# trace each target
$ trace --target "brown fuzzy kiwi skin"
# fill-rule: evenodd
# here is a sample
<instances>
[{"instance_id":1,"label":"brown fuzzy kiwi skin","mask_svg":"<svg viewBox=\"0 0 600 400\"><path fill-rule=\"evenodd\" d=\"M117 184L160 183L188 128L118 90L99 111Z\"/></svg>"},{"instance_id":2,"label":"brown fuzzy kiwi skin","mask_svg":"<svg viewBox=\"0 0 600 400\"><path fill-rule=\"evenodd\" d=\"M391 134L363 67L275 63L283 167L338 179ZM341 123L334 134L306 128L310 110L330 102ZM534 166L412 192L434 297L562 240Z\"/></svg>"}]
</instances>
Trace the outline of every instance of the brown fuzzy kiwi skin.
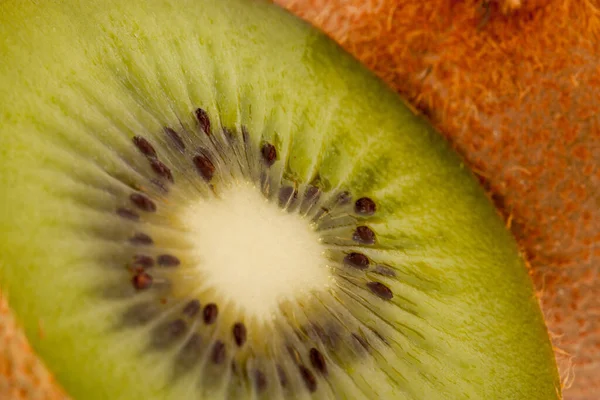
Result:
<instances>
[{"instance_id":1,"label":"brown fuzzy kiwi skin","mask_svg":"<svg viewBox=\"0 0 600 400\"><path fill-rule=\"evenodd\" d=\"M589 0L275 0L280 4L321 28L406 97L440 129L477 173L520 244L531 268L531 272L554 344L563 382L565 400L597 400L600 387L600 304L598 299L600 268L600 134L600 74L598 58L600 51L600 1Z\"/></svg>"},{"instance_id":2,"label":"brown fuzzy kiwi skin","mask_svg":"<svg viewBox=\"0 0 600 400\"><path fill-rule=\"evenodd\" d=\"M7 301L0 292L0 399L13 400L31 400L35 399L48 400L68 400L68 398L56 383L41 361L34 354L24 334L11 314ZM39 335L44 333L41 326Z\"/></svg>"},{"instance_id":3,"label":"brown fuzzy kiwi skin","mask_svg":"<svg viewBox=\"0 0 600 400\"><path fill-rule=\"evenodd\" d=\"M600 193L591 189L600 187L600 172L597 166L600 155L600 99L595 93L600 86L600 77L592 56L600 53L600 14L593 0L492 0L486 1L416 0L275 0L323 29L403 94L447 136L478 173L521 244L531 264L531 270L555 345L566 388L565 399L592 400L600 387L599 302L592 296L600 268L600 250L593 245L600 241L599 225ZM30 349L10 313L5 300L0 301L0 399L67 399Z\"/></svg>"}]
</instances>

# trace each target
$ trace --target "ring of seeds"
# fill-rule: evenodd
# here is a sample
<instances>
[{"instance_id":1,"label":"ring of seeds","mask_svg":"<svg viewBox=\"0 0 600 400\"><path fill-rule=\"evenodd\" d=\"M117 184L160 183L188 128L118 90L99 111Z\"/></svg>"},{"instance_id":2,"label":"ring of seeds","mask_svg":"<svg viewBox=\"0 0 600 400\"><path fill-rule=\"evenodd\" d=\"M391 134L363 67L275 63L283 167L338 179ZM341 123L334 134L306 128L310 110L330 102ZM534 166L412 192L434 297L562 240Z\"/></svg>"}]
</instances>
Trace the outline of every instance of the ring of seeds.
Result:
<instances>
[{"instance_id":1,"label":"ring of seeds","mask_svg":"<svg viewBox=\"0 0 600 400\"><path fill-rule=\"evenodd\" d=\"M360 313L363 308L394 300L394 294L385 279L395 279L394 268L371 259L367 250L378 247L376 231L369 221L376 217L378 210L376 199L362 193L354 193L346 189L327 189L321 185L318 173L308 185L283 179L280 150L268 137L254 143L247 127L218 129L204 109L198 108L191 113L195 120L195 130L166 126L162 128L163 142L140 135L133 137L131 143L145 166L140 172L147 181L137 183L114 211L121 220L129 250L122 256L128 272L120 283L132 304L123 314L123 327L147 324L152 318L165 315L164 323L154 326L148 348L158 350L181 347L172 361L178 369L211 368L222 371L230 367L231 374L253 386L260 394L274 385L286 390L318 391L330 374L330 363L352 362L363 357L374 357L387 343L378 331L377 323L361 321ZM170 199L185 189L182 166L169 165L175 154L191 170L197 173L192 185L205 201L215 201L231 188L233 182L244 181L269 202L310 226L324 252L322 269L335 279L335 285L323 289L321 295L305 299L301 308L281 302L268 323L244 322L258 320L231 305L218 290L198 290L198 282L204 278L190 249L191 245L161 230L161 221L172 218L179 210ZM250 345L264 339L266 333L275 339L266 349L247 351ZM250 373L244 367L258 362L259 358L266 364ZM269 263L269 251L260 255L262 261Z\"/></svg>"}]
</instances>

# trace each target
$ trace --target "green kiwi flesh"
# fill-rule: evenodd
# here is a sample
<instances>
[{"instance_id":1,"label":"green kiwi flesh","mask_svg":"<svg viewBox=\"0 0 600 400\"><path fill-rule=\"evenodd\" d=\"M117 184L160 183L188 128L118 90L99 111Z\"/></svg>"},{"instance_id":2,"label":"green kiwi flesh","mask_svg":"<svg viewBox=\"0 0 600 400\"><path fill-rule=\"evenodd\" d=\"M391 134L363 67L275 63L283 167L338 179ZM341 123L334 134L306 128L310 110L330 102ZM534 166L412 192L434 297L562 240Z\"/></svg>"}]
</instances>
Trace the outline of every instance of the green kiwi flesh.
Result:
<instances>
[{"instance_id":1,"label":"green kiwi flesh","mask_svg":"<svg viewBox=\"0 0 600 400\"><path fill-rule=\"evenodd\" d=\"M560 384L550 342L529 277L513 240L478 184L447 144L395 94L322 34L272 5L255 0L104 0L43 2L0 0L0 285L38 355L74 399L261 399L313 398L336 399L559 399Z\"/></svg>"}]
</instances>

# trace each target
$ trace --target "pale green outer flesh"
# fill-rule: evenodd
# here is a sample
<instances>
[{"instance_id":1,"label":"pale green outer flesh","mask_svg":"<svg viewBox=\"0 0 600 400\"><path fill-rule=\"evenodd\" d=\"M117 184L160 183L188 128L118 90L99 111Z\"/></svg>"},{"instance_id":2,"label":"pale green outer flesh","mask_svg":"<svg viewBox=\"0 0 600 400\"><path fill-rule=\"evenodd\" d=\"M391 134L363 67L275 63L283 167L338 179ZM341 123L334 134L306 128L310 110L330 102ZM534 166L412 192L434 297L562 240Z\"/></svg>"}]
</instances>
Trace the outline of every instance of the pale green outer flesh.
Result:
<instances>
[{"instance_id":1,"label":"pale green outer flesh","mask_svg":"<svg viewBox=\"0 0 600 400\"><path fill-rule=\"evenodd\" d=\"M395 302L412 304L396 318L422 335L406 336L406 358L398 362L397 373L411 378L406 384L411 390L397 392L397 398L446 399L558 399L560 387L551 345L531 283L514 242L477 183L439 135L411 113L400 99L324 36L272 6L251 0L154 0L42 1L11 0L0 2L0 282L35 349L74 399L171 399L165 365L139 358L137 342L105 334L117 316L86 292L100 275L90 255L98 251L85 237L86 220L95 215L71 199L86 191L82 182L94 180L101 169L117 174L125 168L115 153L135 154L130 142L132 135L159 131L162 124L187 116L197 106L205 106L213 117L219 112L224 126L244 124L294 153L289 169L299 180L307 179L317 165L324 180L332 186L344 184L357 193L371 193L378 201L386 221L376 228L382 240L407 244L391 255L398 270L398 281L386 280L397 295Z\"/></svg>"}]
</instances>

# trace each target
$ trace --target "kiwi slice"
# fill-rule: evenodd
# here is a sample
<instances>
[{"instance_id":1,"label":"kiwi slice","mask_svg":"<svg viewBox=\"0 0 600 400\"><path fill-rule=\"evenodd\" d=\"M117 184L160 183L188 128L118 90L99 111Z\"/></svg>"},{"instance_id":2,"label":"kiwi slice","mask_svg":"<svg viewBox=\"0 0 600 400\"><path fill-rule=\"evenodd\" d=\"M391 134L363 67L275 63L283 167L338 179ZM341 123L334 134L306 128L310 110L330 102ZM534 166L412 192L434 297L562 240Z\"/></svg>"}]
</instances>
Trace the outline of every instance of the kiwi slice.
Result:
<instances>
[{"instance_id":1,"label":"kiwi slice","mask_svg":"<svg viewBox=\"0 0 600 400\"><path fill-rule=\"evenodd\" d=\"M37 2L10 0L0 2L0 283L35 350L73 398L86 399L559 399L560 384L549 339L530 280L513 240L479 185L442 138L395 94L325 36L271 4L254 0L102 0Z\"/></svg>"}]
</instances>

